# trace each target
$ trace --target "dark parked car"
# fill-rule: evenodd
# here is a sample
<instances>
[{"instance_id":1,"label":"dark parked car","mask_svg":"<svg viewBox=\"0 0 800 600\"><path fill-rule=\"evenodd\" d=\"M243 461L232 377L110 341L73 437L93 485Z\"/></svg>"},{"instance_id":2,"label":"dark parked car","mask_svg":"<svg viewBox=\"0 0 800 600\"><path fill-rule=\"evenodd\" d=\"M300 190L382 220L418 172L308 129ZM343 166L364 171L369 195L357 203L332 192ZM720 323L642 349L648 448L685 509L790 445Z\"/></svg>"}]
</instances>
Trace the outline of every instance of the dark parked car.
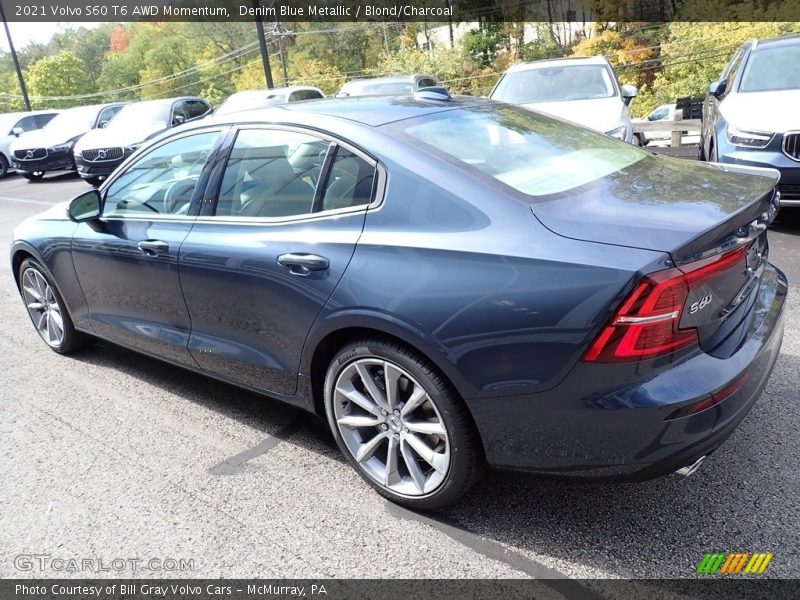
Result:
<instances>
[{"instance_id":1,"label":"dark parked car","mask_svg":"<svg viewBox=\"0 0 800 600\"><path fill-rule=\"evenodd\" d=\"M146 140L169 128L203 118L211 113L212 109L209 103L202 98L188 97L138 102L125 106L106 128L93 131L82 137L74 147L74 158L79 175L92 185L97 185L140 146Z\"/></svg>"},{"instance_id":2,"label":"dark parked car","mask_svg":"<svg viewBox=\"0 0 800 600\"><path fill-rule=\"evenodd\" d=\"M325 98L324 93L317 88L309 86L290 86L290 87L242 91L231 95L216 109L214 116L220 116L241 111L267 107L290 102L313 100Z\"/></svg>"},{"instance_id":3,"label":"dark parked car","mask_svg":"<svg viewBox=\"0 0 800 600\"><path fill-rule=\"evenodd\" d=\"M700 158L722 163L775 168L781 172L779 187L781 206L800 206L800 86L800 36L794 35L761 41L753 40L740 47L733 55L721 73L720 79L710 84L703 110L703 121L701 135Z\"/></svg>"},{"instance_id":4,"label":"dark parked car","mask_svg":"<svg viewBox=\"0 0 800 600\"><path fill-rule=\"evenodd\" d=\"M95 336L204 374L273 396L326 417L342 452L367 482L390 499L419 509L452 503L476 481L485 465L567 476L638 479L679 471L688 475L723 442L752 407L768 379L781 345L786 279L767 259L767 224L774 216L775 173L659 157L606 136L515 106L424 91L421 98L363 98L291 104L209 120L163 134L129 158L105 184L18 226L12 250L13 272L36 330L53 350L67 354Z\"/></svg>"},{"instance_id":5,"label":"dark parked car","mask_svg":"<svg viewBox=\"0 0 800 600\"><path fill-rule=\"evenodd\" d=\"M11 144L11 153L14 168L26 178L30 180L41 179L47 171L76 170L73 149L77 141L88 132L94 129L106 127L113 118L123 108L124 103L105 104L73 108L60 113L42 129L23 136Z\"/></svg>"},{"instance_id":6,"label":"dark parked car","mask_svg":"<svg viewBox=\"0 0 800 600\"><path fill-rule=\"evenodd\" d=\"M337 93L335 97L343 97L373 95L400 95L411 94L428 87L434 87L439 84L433 76L420 74L406 75L353 80L345 83Z\"/></svg>"}]
</instances>

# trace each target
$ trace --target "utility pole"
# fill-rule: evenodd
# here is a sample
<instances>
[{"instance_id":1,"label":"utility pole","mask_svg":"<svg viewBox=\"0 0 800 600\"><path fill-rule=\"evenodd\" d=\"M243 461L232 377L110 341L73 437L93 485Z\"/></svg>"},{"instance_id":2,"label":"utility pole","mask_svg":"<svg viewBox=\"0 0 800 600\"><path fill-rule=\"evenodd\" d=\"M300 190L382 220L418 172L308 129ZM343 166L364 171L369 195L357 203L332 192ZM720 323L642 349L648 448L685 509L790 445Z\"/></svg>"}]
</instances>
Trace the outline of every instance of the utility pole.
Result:
<instances>
[{"instance_id":1,"label":"utility pole","mask_svg":"<svg viewBox=\"0 0 800 600\"><path fill-rule=\"evenodd\" d=\"M12 40L2 5L0 1L0 18L3 22L9 45L10 52L18 79L25 106L27 111L31 111L31 106L24 80L19 63L18 59Z\"/></svg>"},{"instance_id":2,"label":"utility pole","mask_svg":"<svg viewBox=\"0 0 800 600\"><path fill-rule=\"evenodd\" d=\"M272 77L268 51L265 36L263 22L259 15L260 4L258 0L252 0L252 5L254 9L256 26L258 36L261 55L266 81L267 89L272 89L274 85Z\"/></svg>"}]
</instances>

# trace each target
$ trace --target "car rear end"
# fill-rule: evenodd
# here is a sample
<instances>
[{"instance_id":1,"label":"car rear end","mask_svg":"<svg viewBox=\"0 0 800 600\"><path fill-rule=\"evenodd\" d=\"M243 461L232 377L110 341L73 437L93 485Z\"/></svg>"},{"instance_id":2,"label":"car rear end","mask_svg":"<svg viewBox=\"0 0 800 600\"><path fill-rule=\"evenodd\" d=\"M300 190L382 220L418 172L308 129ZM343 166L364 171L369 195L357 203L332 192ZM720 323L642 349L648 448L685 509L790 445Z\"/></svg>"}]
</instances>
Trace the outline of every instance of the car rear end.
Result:
<instances>
[{"instance_id":1,"label":"car rear end","mask_svg":"<svg viewBox=\"0 0 800 600\"><path fill-rule=\"evenodd\" d=\"M745 416L765 386L781 347L787 282L783 274L768 262L767 228L778 212L777 173L773 170L702 164L656 156L604 136L500 103L474 110L452 111L394 125L394 132L419 140L429 151L456 161L466 173L502 182L504 192L529 205L531 235L542 246L548 236L571 241L573 261L604 255L603 269L616 269L622 282L613 300L600 305L589 281L564 281L565 290L585 290L586 297L556 324L564 339L553 338L552 347L574 343L577 350L564 367L565 375L536 393L480 395L465 398L483 438L488 461L496 466L580 477L642 478L693 467L717 448ZM614 265L622 248L662 257L633 271ZM546 312L544 304L529 309Z\"/></svg>"},{"instance_id":2,"label":"car rear end","mask_svg":"<svg viewBox=\"0 0 800 600\"><path fill-rule=\"evenodd\" d=\"M768 261L767 227L777 212L776 178L758 174L764 192L716 226L684 242L669 253L668 268L635 275L602 319L577 363L559 385L542 393L500 399L476 400L469 403L486 441L487 460L497 466L554 474L593 478L643 479L676 471L689 475L732 433L762 393L780 351L784 325L783 309L788 287L785 276Z\"/></svg>"}]
</instances>

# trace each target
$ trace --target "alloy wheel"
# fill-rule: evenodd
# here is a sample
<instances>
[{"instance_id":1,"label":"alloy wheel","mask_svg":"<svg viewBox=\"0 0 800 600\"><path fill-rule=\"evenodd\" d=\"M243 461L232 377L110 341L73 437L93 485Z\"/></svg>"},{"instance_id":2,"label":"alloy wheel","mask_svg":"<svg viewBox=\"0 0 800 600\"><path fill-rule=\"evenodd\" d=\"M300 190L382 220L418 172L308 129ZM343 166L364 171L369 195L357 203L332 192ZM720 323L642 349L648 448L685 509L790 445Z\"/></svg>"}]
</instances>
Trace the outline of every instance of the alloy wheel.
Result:
<instances>
[{"instance_id":1,"label":"alloy wheel","mask_svg":"<svg viewBox=\"0 0 800 600\"><path fill-rule=\"evenodd\" d=\"M447 477L451 461L450 441L445 422L431 395L405 370L393 362L378 358L361 358L350 363L339 373L333 389L333 415L340 435L347 449L361 470L373 481L399 495L409 497L420 497L430 495L440 487Z\"/></svg>"},{"instance_id":2,"label":"alloy wheel","mask_svg":"<svg viewBox=\"0 0 800 600\"><path fill-rule=\"evenodd\" d=\"M38 332L44 341L52 347L58 347L63 343L65 334L62 310L53 289L47 281L43 274L36 269L31 267L25 270L22 276L22 291L27 310Z\"/></svg>"}]
</instances>

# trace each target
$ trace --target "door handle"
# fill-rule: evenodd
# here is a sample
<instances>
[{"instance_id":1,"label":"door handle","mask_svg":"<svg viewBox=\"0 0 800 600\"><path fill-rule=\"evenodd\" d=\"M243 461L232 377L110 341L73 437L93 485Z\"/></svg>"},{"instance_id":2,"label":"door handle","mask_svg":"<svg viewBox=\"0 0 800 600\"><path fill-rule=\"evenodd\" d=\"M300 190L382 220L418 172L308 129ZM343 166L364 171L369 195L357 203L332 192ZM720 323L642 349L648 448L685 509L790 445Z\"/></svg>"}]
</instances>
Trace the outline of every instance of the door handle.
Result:
<instances>
[{"instance_id":1,"label":"door handle","mask_svg":"<svg viewBox=\"0 0 800 600\"><path fill-rule=\"evenodd\" d=\"M160 240L144 240L138 243L138 247L141 251L149 256L155 256L169 252L169 244Z\"/></svg>"},{"instance_id":2,"label":"door handle","mask_svg":"<svg viewBox=\"0 0 800 600\"><path fill-rule=\"evenodd\" d=\"M322 271L328 269L330 262L328 258L317 255L304 253L287 253L278 256L278 263L290 269L291 273L298 275L307 275L313 271Z\"/></svg>"}]
</instances>

